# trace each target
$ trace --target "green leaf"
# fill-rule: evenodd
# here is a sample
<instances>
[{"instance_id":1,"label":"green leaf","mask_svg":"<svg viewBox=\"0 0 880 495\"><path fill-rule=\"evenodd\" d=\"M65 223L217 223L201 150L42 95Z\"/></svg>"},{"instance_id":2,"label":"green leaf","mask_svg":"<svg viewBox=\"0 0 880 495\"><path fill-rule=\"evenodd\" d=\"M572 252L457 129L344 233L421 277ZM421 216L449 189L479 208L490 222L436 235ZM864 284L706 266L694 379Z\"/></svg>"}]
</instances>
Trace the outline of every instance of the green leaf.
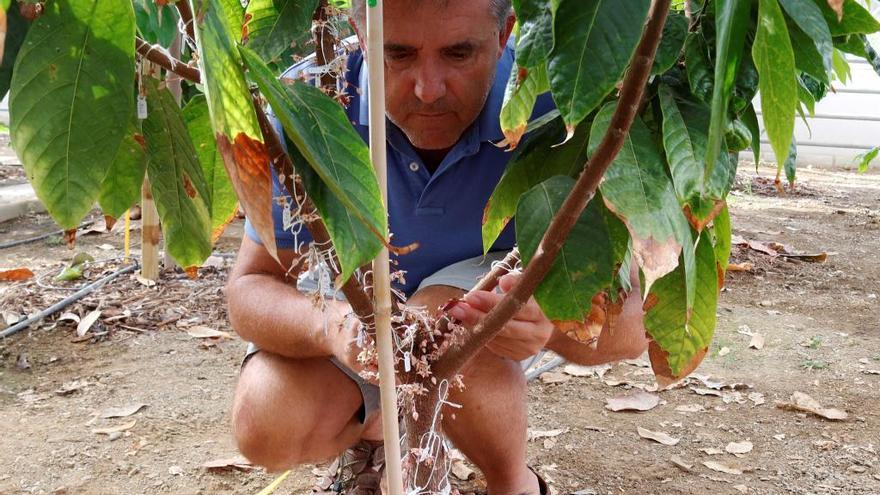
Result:
<instances>
[{"instance_id":1,"label":"green leaf","mask_svg":"<svg viewBox=\"0 0 880 495\"><path fill-rule=\"evenodd\" d=\"M830 72L832 68L832 51L833 47L831 33L820 8L811 0L779 0L785 11L803 32L813 41L813 45L820 56L825 72ZM796 49L803 40L792 40ZM820 80L827 80L827 77L816 77Z\"/></svg>"},{"instance_id":2,"label":"green leaf","mask_svg":"<svg viewBox=\"0 0 880 495\"><path fill-rule=\"evenodd\" d=\"M728 103L732 93L751 15L751 0L719 0L715 6L716 42L716 60L724 62L715 64L713 92L711 103L711 118L708 133L708 141L705 152L705 179L710 179L714 177L713 171L716 166L722 166L721 162L716 161L720 152L727 152L722 147L723 136L726 129ZM726 155L721 159L726 161Z\"/></svg>"},{"instance_id":3,"label":"green leaf","mask_svg":"<svg viewBox=\"0 0 880 495\"><path fill-rule=\"evenodd\" d=\"M865 153L858 156L856 158L859 162L859 173L863 173L867 171L870 164L880 153L880 146L876 146Z\"/></svg>"},{"instance_id":4,"label":"green leaf","mask_svg":"<svg viewBox=\"0 0 880 495\"><path fill-rule=\"evenodd\" d=\"M13 2L11 7L6 13L6 26L5 43L2 52L2 62L0 62L0 99L3 99L8 93L13 72L13 68L20 48L24 41L31 23L23 18L20 13L17 2Z\"/></svg>"},{"instance_id":5,"label":"green leaf","mask_svg":"<svg viewBox=\"0 0 880 495\"><path fill-rule=\"evenodd\" d=\"M854 34L856 35L850 35L838 37L833 39L833 46L843 52L848 53L867 60L870 62L872 57L868 54L868 49L870 46L867 42L866 35Z\"/></svg>"},{"instance_id":6,"label":"green leaf","mask_svg":"<svg viewBox=\"0 0 880 495\"><path fill-rule=\"evenodd\" d=\"M379 239L384 241L388 234L387 218L376 176L369 157L369 151L363 140L352 127L341 106L318 89L298 80L287 86L275 78L256 53L242 46L240 50L248 66L250 75L260 88L263 95L271 106L288 137L334 196ZM343 270L339 281L343 282L361 265L350 261L343 261L340 255ZM365 249L351 255L351 259L370 260L379 252Z\"/></svg>"},{"instance_id":7,"label":"green leaf","mask_svg":"<svg viewBox=\"0 0 880 495\"><path fill-rule=\"evenodd\" d=\"M835 49L832 58L832 63L836 77L841 83L846 84L847 80L852 80L850 64L846 60L844 54L837 49Z\"/></svg>"},{"instance_id":8,"label":"green leaf","mask_svg":"<svg viewBox=\"0 0 880 495\"><path fill-rule=\"evenodd\" d=\"M484 211L482 233L484 252L488 252L509 221L514 215L521 195L538 184L556 175L576 176L584 167L587 161L587 148L590 125L579 126L574 137L562 145L555 147L565 136L564 123L558 118L536 131L521 147L517 149L488 201Z\"/></svg>"},{"instance_id":9,"label":"green leaf","mask_svg":"<svg viewBox=\"0 0 880 495\"><path fill-rule=\"evenodd\" d=\"M225 228L234 218L238 208L238 201L233 186L225 169L222 158L219 153L213 134L207 102L204 96L200 95L189 101L183 110L183 117L198 157L205 182L211 220L211 235L212 241L216 241L222 233Z\"/></svg>"},{"instance_id":10,"label":"green leaf","mask_svg":"<svg viewBox=\"0 0 880 495\"><path fill-rule=\"evenodd\" d=\"M758 89L759 81L758 73L751 56L751 53L746 53L741 61L739 70L733 92L732 105L733 111L739 116L753 101Z\"/></svg>"},{"instance_id":11,"label":"green leaf","mask_svg":"<svg viewBox=\"0 0 880 495\"><path fill-rule=\"evenodd\" d=\"M759 0L758 27L752 53L760 77L759 84L763 117L767 134L778 161L783 163L787 156L793 133L795 114L798 102L798 86L794 61L794 55L784 17L777 0Z\"/></svg>"},{"instance_id":12,"label":"green leaf","mask_svg":"<svg viewBox=\"0 0 880 495\"><path fill-rule=\"evenodd\" d=\"M789 183L789 185L793 187L796 179L797 146L796 139L792 138L790 150L788 157L784 163L780 168L783 168L787 179Z\"/></svg>"},{"instance_id":13,"label":"green leaf","mask_svg":"<svg viewBox=\"0 0 880 495\"><path fill-rule=\"evenodd\" d=\"M732 227L728 208L725 204L725 206L713 221L713 232L715 239L715 243L714 247L716 260L720 269L725 272L727 269L732 248Z\"/></svg>"},{"instance_id":14,"label":"green leaf","mask_svg":"<svg viewBox=\"0 0 880 495\"><path fill-rule=\"evenodd\" d=\"M554 45L548 58L548 72L553 97L569 130L567 134L572 135L576 126L601 103L621 78L630 61L641 35L651 0L629 0L623 3L611 0L559 0L554 15Z\"/></svg>"},{"instance_id":15,"label":"green leaf","mask_svg":"<svg viewBox=\"0 0 880 495\"><path fill-rule=\"evenodd\" d=\"M170 47L174 40L179 34L178 26L179 16L176 8L171 5L157 6L154 0L137 0L133 2L135 10L137 27L141 37L152 44L158 44L164 47Z\"/></svg>"},{"instance_id":16,"label":"green leaf","mask_svg":"<svg viewBox=\"0 0 880 495\"><path fill-rule=\"evenodd\" d=\"M827 0L814 0L821 10L833 37L851 34L868 34L880 31L880 23L870 12L853 0L844 0L843 7L843 15L841 20L838 20L837 14L828 4Z\"/></svg>"},{"instance_id":17,"label":"green leaf","mask_svg":"<svg viewBox=\"0 0 880 495\"><path fill-rule=\"evenodd\" d=\"M296 42L302 42L304 35L310 35L310 31L313 14L317 8L319 0L251 0L246 9L246 16L250 17L246 25L249 40L246 45L255 51L265 60L277 60L286 49Z\"/></svg>"},{"instance_id":18,"label":"green leaf","mask_svg":"<svg viewBox=\"0 0 880 495\"><path fill-rule=\"evenodd\" d=\"M644 290L648 289L654 281L675 269L680 253L685 252L685 260L692 261L693 241L688 223L679 206L672 181L666 173L663 157L651 132L638 117L634 122L621 150L607 171L600 188L608 208L625 223L633 240L633 255L645 276ZM615 104L609 103L602 108L594 120L590 138L589 153L593 152L609 127Z\"/></svg>"},{"instance_id":19,"label":"green leaf","mask_svg":"<svg viewBox=\"0 0 880 495\"><path fill-rule=\"evenodd\" d=\"M683 13L675 12L669 12L662 34L660 45L658 47L652 67L651 74L656 75L665 72L673 66L678 60L682 52L688 29L688 22Z\"/></svg>"},{"instance_id":20,"label":"green leaf","mask_svg":"<svg viewBox=\"0 0 880 495\"><path fill-rule=\"evenodd\" d=\"M824 64L823 58L810 38L801 30L796 26L791 25L789 30L795 57L795 65L797 69L826 84L830 83L828 73ZM829 54L829 71L833 69L831 65L832 58Z\"/></svg>"},{"instance_id":21,"label":"green leaf","mask_svg":"<svg viewBox=\"0 0 880 495\"><path fill-rule=\"evenodd\" d=\"M742 116L742 121L748 129L751 135L751 146L754 156L756 166L758 165L760 157L760 148L761 144L760 139L760 129L756 113L753 105L751 102Z\"/></svg>"},{"instance_id":22,"label":"green leaf","mask_svg":"<svg viewBox=\"0 0 880 495\"><path fill-rule=\"evenodd\" d=\"M877 52L864 35L859 36L862 43L865 54L865 59L873 69L878 76L880 76L880 54Z\"/></svg>"},{"instance_id":23,"label":"green leaf","mask_svg":"<svg viewBox=\"0 0 880 495\"><path fill-rule=\"evenodd\" d=\"M196 36L200 54L199 61L215 139L237 196L264 246L270 255L278 259L274 225L272 214L273 196L269 154L266 149L252 102L250 91L242 70L242 62L235 43L240 33L233 21L241 12L241 3L237 0L196 0L193 5L196 14Z\"/></svg>"},{"instance_id":24,"label":"green leaf","mask_svg":"<svg viewBox=\"0 0 880 495\"><path fill-rule=\"evenodd\" d=\"M589 312L593 296L610 286L613 274L612 248L602 210L596 197L590 202L571 231L547 275L535 291L535 297L548 319L556 321L582 321ZM563 176L557 176L544 181L527 192L520 200L516 216L517 243L525 266L532 259L550 222L575 184L575 179Z\"/></svg>"},{"instance_id":25,"label":"green leaf","mask_svg":"<svg viewBox=\"0 0 880 495\"><path fill-rule=\"evenodd\" d=\"M696 298L691 306L686 302L687 285L683 263L674 271L656 282L649 293L646 304L649 308L645 315L644 324L649 336L669 355L665 358L672 374L677 377L684 371L688 364L709 346L716 324L716 313L718 293L718 282L715 253L708 235L701 235L696 248Z\"/></svg>"},{"instance_id":26,"label":"green leaf","mask_svg":"<svg viewBox=\"0 0 880 495\"><path fill-rule=\"evenodd\" d=\"M91 208L99 193L101 183L116 153L127 127L133 101L134 73L134 13L130 2L114 2L94 0L60 0L46 3L44 12L31 27L17 59L11 84L10 105L12 145L21 159L28 177L38 196L54 219L65 229L74 228Z\"/></svg>"},{"instance_id":27,"label":"green leaf","mask_svg":"<svg viewBox=\"0 0 880 495\"><path fill-rule=\"evenodd\" d=\"M10 5L12 0L0 0L0 10L5 10L9 9Z\"/></svg>"},{"instance_id":28,"label":"green leaf","mask_svg":"<svg viewBox=\"0 0 880 495\"><path fill-rule=\"evenodd\" d=\"M688 79L692 93L701 100L707 103L711 103L713 91L714 81L713 69L708 57L708 50L704 40L699 32L689 33L685 43L685 64L687 71Z\"/></svg>"},{"instance_id":29,"label":"green leaf","mask_svg":"<svg viewBox=\"0 0 880 495\"><path fill-rule=\"evenodd\" d=\"M98 200L104 214L114 218L119 218L134 204L139 201L146 167L146 159L144 138L141 132L141 124L132 111L128 127L111 165L101 184Z\"/></svg>"},{"instance_id":30,"label":"green leaf","mask_svg":"<svg viewBox=\"0 0 880 495\"><path fill-rule=\"evenodd\" d=\"M147 152L147 171L166 243L166 249L179 265L186 268L200 265L211 254L211 223L209 197L196 152L185 125L181 111L173 95L166 89L160 89L157 81L151 78L144 78L148 107L148 117L142 123Z\"/></svg>"},{"instance_id":31,"label":"green leaf","mask_svg":"<svg viewBox=\"0 0 880 495\"><path fill-rule=\"evenodd\" d=\"M540 64L531 69L520 67L515 65L512 69L505 92L504 100L500 115L500 122L502 130L509 143L509 150L515 149L526 131L528 122L538 96L549 90L549 83L545 64Z\"/></svg>"},{"instance_id":32,"label":"green leaf","mask_svg":"<svg viewBox=\"0 0 880 495\"><path fill-rule=\"evenodd\" d=\"M707 168L705 164L708 146L708 137L706 133L710 122L710 109L702 103L692 100L676 97L671 89L665 85L660 87L659 96L663 119L663 142L672 177L679 203L689 207L694 228L700 231L717 211L717 204L724 199L731 186L731 171L726 149L720 150L715 154L716 165L713 169L711 177L706 178Z\"/></svg>"},{"instance_id":33,"label":"green leaf","mask_svg":"<svg viewBox=\"0 0 880 495\"><path fill-rule=\"evenodd\" d=\"M513 0L513 5L519 25L519 32L517 36L516 55L516 63L521 67L532 68L544 65L553 45L553 18L550 0Z\"/></svg>"}]
</instances>

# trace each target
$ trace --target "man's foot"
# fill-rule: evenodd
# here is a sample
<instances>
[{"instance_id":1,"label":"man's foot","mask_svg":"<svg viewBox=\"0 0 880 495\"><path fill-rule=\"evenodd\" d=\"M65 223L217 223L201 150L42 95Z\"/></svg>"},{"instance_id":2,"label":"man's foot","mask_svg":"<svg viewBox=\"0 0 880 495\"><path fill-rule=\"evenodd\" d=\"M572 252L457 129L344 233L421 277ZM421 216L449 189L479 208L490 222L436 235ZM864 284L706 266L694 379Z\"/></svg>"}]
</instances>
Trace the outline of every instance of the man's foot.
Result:
<instances>
[{"instance_id":1,"label":"man's foot","mask_svg":"<svg viewBox=\"0 0 880 495\"><path fill-rule=\"evenodd\" d=\"M342 453L327 469L325 475L321 477L312 492L318 494L375 495L381 495L381 480L384 469L384 450L382 442L377 442L362 440Z\"/></svg>"}]
</instances>

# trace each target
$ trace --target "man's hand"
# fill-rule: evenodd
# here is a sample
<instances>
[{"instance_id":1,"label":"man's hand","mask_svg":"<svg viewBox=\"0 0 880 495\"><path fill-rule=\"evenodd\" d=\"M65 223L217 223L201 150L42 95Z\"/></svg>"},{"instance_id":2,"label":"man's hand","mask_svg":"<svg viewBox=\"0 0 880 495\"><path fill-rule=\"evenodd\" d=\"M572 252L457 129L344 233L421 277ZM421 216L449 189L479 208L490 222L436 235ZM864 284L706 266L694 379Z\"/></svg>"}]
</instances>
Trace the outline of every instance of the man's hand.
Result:
<instances>
[{"instance_id":1,"label":"man's hand","mask_svg":"<svg viewBox=\"0 0 880 495\"><path fill-rule=\"evenodd\" d=\"M487 348L497 355L518 361L534 356L545 346L553 331L553 324L544 315L533 296L506 325L496 337L487 344ZM465 295L463 301L455 305L449 312L451 316L462 322L466 327L472 327L503 298L503 294L485 291L475 291ZM507 274L499 280L499 288L506 293L518 282L519 274Z\"/></svg>"}]
</instances>

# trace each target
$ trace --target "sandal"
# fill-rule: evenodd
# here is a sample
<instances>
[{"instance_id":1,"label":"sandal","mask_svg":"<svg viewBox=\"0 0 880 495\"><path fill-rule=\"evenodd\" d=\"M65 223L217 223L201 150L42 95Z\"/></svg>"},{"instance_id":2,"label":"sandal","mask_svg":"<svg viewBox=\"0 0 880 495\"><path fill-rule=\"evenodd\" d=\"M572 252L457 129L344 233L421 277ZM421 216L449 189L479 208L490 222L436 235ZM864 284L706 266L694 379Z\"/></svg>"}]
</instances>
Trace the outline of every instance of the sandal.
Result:
<instances>
[{"instance_id":1,"label":"sandal","mask_svg":"<svg viewBox=\"0 0 880 495\"><path fill-rule=\"evenodd\" d=\"M548 484L546 482L536 470L530 466L527 466L529 470L531 470L536 476L538 481L539 487L539 491L540 495L550 495L550 492Z\"/></svg>"},{"instance_id":2,"label":"sandal","mask_svg":"<svg viewBox=\"0 0 880 495\"><path fill-rule=\"evenodd\" d=\"M313 488L313 494L320 495L342 494L351 495L381 495L382 491L380 486L384 467L384 450L382 442L373 442L362 440L342 453L326 470Z\"/></svg>"}]
</instances>

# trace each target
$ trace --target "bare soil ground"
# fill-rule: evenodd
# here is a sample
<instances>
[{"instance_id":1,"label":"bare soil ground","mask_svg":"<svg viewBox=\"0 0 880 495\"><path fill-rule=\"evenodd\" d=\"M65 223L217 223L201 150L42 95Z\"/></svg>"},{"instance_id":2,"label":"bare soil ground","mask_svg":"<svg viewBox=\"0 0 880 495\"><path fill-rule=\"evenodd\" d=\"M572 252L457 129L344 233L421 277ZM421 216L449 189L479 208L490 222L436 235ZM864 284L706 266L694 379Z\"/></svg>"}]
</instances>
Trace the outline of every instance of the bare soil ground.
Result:
<instances>
[{"instance_id":1,"label":"bare soil ground","mask_svg":"<svg viewBox=\"0 0 880 495\"><path fill-rule=\"evenodd\" d=\"M763 168L761 178L744 165L730 203L736 234L747 241L776 242L801 253L829 253L825 264L769 256L744 246L734 248L734 263L753 265L751 271L730 273L720 301L718 327L711 353L696 373L713 379L660 393L661 404L648 412L609 412L604 401L652 385L650 370L640 361L617 364L585 376L555 375L561 383L534 382L530 389L530 427L537 438L529 443L530 460L554 486L554 493L641 494L747 493L752 494L880 494L880 175L802 169L797 191L780 197L766 178L774 172ZM232 333L226 320L223 286L231 258L218 258L195 282L173 271L151 288L126 275L65 310L82 317L98 308L102 317L79 339L75 322L52 319L0 342L0 493L109 494L171 493L178 494L234 493L255 494L276 477L254 468L206 469L205 462L237 457L228 426L231 397L244 344L236 338L206 339L189 335L205 327ZM62 299L83 282L58 283L53 277L75 253L54 238L0 251L0 269L27 265L38 274L30 281L0 285L0 311L27 315ZM100 259L85 271L90 281L120 264L122 235L118 226L112 233L81 235L76 247ZM805 392L825 406L846 410L849 419L836 422L775 407L775 401L788 401L794 391ZM0 225L0 239L6 241L56 229L47 217L39 215ZM314 479L311 466L296 469L276 493L307 493ZM637 427L663 432L680 441L671 447L639 437ZM217 251L233 254L242 230L239 224L226 234ZM113 408L145 405L131 416L102 419ZM754 447L738 457L725 451L729 443L747 441ZM762 349L748 348L754 332L765 338ZM103 427L119 431L97 434Z\"/></svg>"}]
</instances>

